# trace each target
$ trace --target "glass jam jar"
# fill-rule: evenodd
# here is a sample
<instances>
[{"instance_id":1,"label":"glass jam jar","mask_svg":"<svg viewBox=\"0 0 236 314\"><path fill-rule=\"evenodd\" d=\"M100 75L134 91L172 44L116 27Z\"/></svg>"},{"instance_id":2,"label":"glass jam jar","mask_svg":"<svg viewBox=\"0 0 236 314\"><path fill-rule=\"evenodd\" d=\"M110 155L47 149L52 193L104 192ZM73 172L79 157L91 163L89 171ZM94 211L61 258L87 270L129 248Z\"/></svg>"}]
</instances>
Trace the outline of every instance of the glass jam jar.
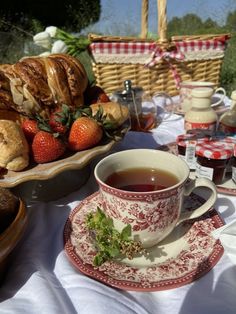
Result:
<instances>
[{"instance_id":1,"label":"glass jam jar","mask_svg":"<svg viewBox=\"0 0 236 314\"><path fill-rule=\"evenodd\" d=\"M195 164L196 162L195 152L196 146L197 141L196 140L192 134L183 134L178 136L176 141L177 145L178 156L182 158L188 165L191 170L195 170L196 168Z\"/></svg>"},{"instance_id":2,"label":"glass jam jar","mask_svg":"<svg viewBox=\"0 0 236 314\"><path fill-rule=\"evenodd\" d=\"M197 143L208 142L209 142L209 138L208 137L198 138L198 133L191 133L178 135L177 140L176 139L178 156L184 160L188 165L191 171L196 169L196 153L195 155L196 147Z\"/></svg>"},{"instance_id":3,"label":"glass jam jar","mask_svg":"<svg viewBox=\"0 0 236 314\"><path fill-rule=\"evenodd\" d=\"M233 154L232 145L218 141L209 141L208 143L204 142L197 144L196 149L196 159L197 157L196 166L196 173L197 177L205 177L210 179L216 184L221 184L224 180L227 166Z\"/></svg>"}]
</instances>

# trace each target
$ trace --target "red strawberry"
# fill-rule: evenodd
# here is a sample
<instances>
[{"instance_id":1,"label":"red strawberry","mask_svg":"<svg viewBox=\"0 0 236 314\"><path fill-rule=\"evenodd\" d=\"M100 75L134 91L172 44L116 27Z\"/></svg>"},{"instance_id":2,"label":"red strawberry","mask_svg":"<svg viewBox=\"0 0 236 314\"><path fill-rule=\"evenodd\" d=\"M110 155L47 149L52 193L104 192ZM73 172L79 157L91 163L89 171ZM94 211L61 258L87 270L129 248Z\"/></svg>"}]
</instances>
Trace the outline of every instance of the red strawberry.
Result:
<instances>
[{"instance_id":1,"label":"red strawberry","mask_svg":"<svg viewBox=\"0 0 236 314\"><path fill-rule=\"evenodd\" d=\"M76 119L72 125L70 131L68 141L68 146L71 150L76 151L80 151L94 146L101 140L103 135L103 131L101 127L94 119L87 117L81 117L77 119Z\"/></svg>"},{"instance_id":2,"label":"red strawberry","mask_svg":"<svg viewBox=\"0 0 236 314\"><path fill-rule=\"evenodd\" d=\"M69 128L72 120L71 118L72 116L69 107L65 105L62 105L62 108L60 108L54 111L51 115L49 120L49 124L53 132L57 132L61 134L65 134Z\"/></svg>"},{"instance_id":3,"label":"red strawberry","mask_svg":"<svg viewBox=\"0 0 236 314\"><path fill-rule=\"evenodd\" d=\"M21 126L27 140L27 141L31 143L33 139L37 132L39 132L39 127L38 129L37 121L32 119L26 119L22 122Z\"/></svg>"},{"instance_id":4,"label":"red strawberry","mask_svg":"<svg viewBox=\"0 0 236 314\"><path fill-rule=\"evenodd\" d=\"M56 137L51 133L44 131L39 131L35 136L33 140L32 147L32 151L35 162L40 163L44 163L52 161L57 159L65 153L66 147L65 143L58 137Z\"/></svg>"}]
</instances>

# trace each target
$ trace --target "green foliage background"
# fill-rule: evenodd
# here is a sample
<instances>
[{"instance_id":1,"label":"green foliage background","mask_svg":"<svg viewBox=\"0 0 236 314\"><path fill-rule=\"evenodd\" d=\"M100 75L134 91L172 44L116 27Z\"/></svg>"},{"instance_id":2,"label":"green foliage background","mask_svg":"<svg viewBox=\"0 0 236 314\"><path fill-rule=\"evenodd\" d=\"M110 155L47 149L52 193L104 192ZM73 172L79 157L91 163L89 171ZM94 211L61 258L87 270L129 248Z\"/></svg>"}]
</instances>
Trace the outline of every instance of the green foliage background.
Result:
<instances>
[{"instance_id":1,"label":"green foliage background","mask_svg":"<svg viewBox=\"0 0 236 314\"><path fill-rule=\"evenodd\" d=\"M236 10L228 13L226 21L224 25L220 25L215 21L209 18L204 21L195 14L188 14L182 17L173 17L168 23L168 36L177 35L212 34L230 33L231 37L226 50L220 77L220 85L226 89L228 96L236 87ZM24 55L35 55L42 52L39 48L34 45L32 39L32 35L43 30L45 26L53 25L49 15L47 24L37 16L33 16L31 11L29 19L28 15L20 14L18 18L13 25L11 20L7 20L7 14L3 15L0 9L0 63L12 63L16 61ZM69 32L74 32L85 31L88 25L93 25L99 19L101 7L100 6L100 0L91 1L87 0L67 0L65 2L74 4L77 1L77 5L78 11L74 10L73 18L68 21L68 17L64 15L65 19L63 23L63 29ZM135 35L133 25L126 24L126 35L131 36ZM90 62L87 58L87 54L83 53L81 57L88 67ZM100 29L93 28L92 32L101 33ZM156 35L149 33L149 37L156 39ZM117 28L117 36L121 30ZM87 7L87 14L83 13ZM91 3L94 8L91 12ZM41 0L40 3L44 3L44 0ZM88 13L94 12L91 16ZM82 4L79 8L78 3ZM24 0L25 3L30 0ZM28 23L22 24L22 21ZM61 0L58 2L64 2Z\"/></svg>"},{"instance_id":2,"label":"green foliage background","mask_svg":"<svg viewBox=\"0 0 236 314\"><path fill-rule=\"evenodd\" d=\"M228 14L225 25L219 26L216 21L209 18L205 21L202 21L201 18L194 14L187 14L181 18L175 17L168 23L168 32L169 36L178 35L184 35L207 34L213 34L230 33L231 38L228 43L221 71L220 81L220 85L226 89L228 96L230 96L231 92L236 89L236 10Z\"/></svg>"}]
</instances>

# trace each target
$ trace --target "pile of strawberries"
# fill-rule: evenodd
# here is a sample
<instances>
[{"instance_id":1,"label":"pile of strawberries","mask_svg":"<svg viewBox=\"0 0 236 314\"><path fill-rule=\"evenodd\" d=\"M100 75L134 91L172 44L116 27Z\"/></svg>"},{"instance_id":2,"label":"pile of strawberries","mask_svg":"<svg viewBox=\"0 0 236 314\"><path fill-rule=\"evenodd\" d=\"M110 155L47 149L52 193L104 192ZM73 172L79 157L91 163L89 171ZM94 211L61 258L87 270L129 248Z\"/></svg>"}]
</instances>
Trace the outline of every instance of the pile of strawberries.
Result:
<instances>
[{"instance_id":1,"label":"pile of strawberries","mask_svg":"<svg viewBox=\"0 0 236 314\"><path fill-rule=\"evenodd\" d=\"M95 116L92 115L92 111L89 106L81 108L82 109L73 110L66 105L62 105L60 108L51 113L49 119L45 120L40 117L36 117L33 119L25 119L22 124L22 129L29 144L31 149L31 153L33 160L37 163L47 163L58 159L64 155L67 150L74 151L81 151L92 147L98 144L101 140L105 131L103 122L105 118L101 109L98 111ZM94 90L97 93L90 92L86 100L86 102L90 104L98 102L105 102L110 101L109 97L98 87L94 86ZM95 94L97 97L90 98Z\"/></svg>"}]
</instances>

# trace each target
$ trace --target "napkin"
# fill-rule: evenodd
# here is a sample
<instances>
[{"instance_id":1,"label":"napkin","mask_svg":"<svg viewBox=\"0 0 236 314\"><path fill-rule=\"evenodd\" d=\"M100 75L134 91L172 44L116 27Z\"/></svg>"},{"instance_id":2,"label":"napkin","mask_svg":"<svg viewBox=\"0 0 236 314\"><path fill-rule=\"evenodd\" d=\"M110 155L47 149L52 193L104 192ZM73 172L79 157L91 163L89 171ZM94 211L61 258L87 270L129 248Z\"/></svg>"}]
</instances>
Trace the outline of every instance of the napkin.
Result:
<instances>
[{"instance_id":1,"label":"napkin","mask_svg":"<svg viewBox=\"0 0 236 314\"><path fill-rule=\"evenodd\" d=\"M221 243L224 248L226 253L234 264L236 264L236 219L234 220L228 224L221 227L217 229L212 232L213 237L220 240Z\"/></svg>"}]
</instances>

